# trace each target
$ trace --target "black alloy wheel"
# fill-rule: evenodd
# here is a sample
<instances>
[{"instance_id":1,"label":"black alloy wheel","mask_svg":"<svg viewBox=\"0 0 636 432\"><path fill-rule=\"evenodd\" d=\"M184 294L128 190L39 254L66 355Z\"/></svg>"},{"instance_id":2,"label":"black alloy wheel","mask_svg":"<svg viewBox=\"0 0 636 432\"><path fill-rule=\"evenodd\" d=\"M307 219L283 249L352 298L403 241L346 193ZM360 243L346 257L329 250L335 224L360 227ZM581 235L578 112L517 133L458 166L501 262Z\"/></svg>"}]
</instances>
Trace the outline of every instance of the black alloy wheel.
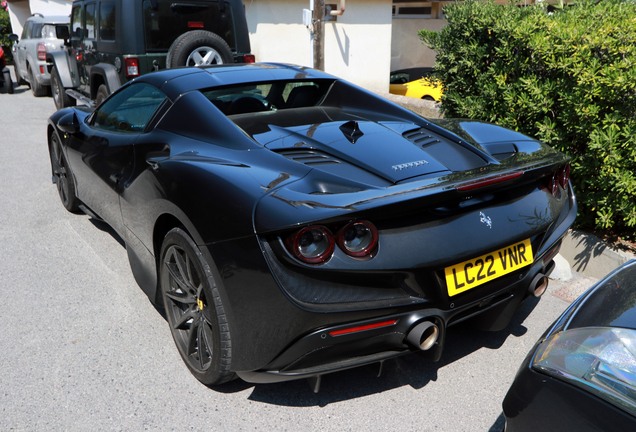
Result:
<instances>
[{"instance_id":1,"label":"black alloy wheel","mask_svg":"<svg viewBox=\"0 0 636 432\"><path fill-rule=\"evenodd\" d=\"M67 210L74 213L79 211L80 202L76 195L75 184L62 150L56 133L53 131L50 136L49 143L50 158L52 167L53 179L56 185L62 203Z\"/></svg>"},{"instance_id":2,"label":"black alloy wheel","mask_svg":"<svg viewBox=\"0 0 636 432\"><path fill-rule=\"evenodd\" d=\"M195 243L183 229L175 228L167 234L162 245L160 269L160 276L162 296L173 338L181 356L190 371L198 380L207 385L217 385L231 380L235 374L230 370L231 360L231 343L229 325L215 281L208 264Z\"/></svg>"}]
</instances>

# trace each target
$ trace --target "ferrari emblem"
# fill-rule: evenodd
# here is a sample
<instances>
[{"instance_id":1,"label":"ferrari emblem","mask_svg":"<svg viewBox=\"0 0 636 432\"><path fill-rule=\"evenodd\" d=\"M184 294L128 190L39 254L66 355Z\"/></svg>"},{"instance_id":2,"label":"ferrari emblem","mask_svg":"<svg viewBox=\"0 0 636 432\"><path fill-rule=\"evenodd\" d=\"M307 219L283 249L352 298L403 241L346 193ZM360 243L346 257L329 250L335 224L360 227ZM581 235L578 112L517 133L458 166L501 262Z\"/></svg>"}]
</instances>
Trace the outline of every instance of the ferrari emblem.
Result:
<instances>
[{"instance_id":1,"label":"ferrari emblem","mask_svg":"<svg viewBox=\"0 0 636 432\"><path fill-rule=\"evenodd\" d=\"M485 223L491 230L492 226L492 223L491 218L487 216L482 212L480 212L480 222Z\"/></svg>"}]
</instances>

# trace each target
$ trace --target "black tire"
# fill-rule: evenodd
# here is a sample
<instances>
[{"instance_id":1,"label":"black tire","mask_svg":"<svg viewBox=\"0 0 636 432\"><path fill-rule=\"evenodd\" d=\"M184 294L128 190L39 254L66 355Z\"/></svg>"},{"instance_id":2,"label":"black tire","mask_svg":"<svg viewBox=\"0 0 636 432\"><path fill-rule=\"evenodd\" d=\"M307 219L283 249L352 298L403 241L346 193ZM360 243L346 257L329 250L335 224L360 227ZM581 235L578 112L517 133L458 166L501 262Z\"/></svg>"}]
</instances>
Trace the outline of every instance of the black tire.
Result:
<instances>
[{"instance_id":1,"label":"black tire","mask_svg":"<svg viewBox=\"0 0 636 432\"><path fill-rule=\"evenodd\" d=\"M16 62L14 60L14 70L16 77L17 86L29 84L28 83L21 75L19 71L19 69Z\"/></svg>"},{"instance_id":2,"label":"black tire","mask_svg":"<svg viewBox=\"0 0 636 432\"><path fill-rule=\"evenodd\" d=\"M76 100L66 94L65 90L61 83L59 73L54 66L51 71L51 90L55 105L57 110L76 105Z\"/></svg>"},{"instance_id":3,"label":"black tire","mask_svg":"<svg viewBox=\"0 0 636 432\"><path fill-rule=\"evenodd\" d=\"M70 212L75 213L79 212L80 201L77 197L74 181L66 160L62 151L61 146L56 133L52 130L49 140L49 147L53 178L55 181L59 196L65 208Z\"/></svg>"},{"instance_id":4,"label":"black tire","mask_svg":"<svg viewBox=\"0 0 636 432\"><path fill-rule=\"evenodd\" d=\"M423 96L422 99L423 100L435 102L435 100L432 96L426 95L427 96Z\"/></svg>"},{"instance_id":5,"label":"black tire","mask_svg":"<svg viewBox=\"0 0 636 432\"><path fill-rule=\"evenodd\" d=\"M190 371L199 381L210 386L222 384L234 378L234 374L231 370L231 349L230 326L211 269L197 246L187 233L182 228L175 228L168 232L163 241L160 258L160 282L163 302L174 341L183 360Z\"/></svg>"},{"instance_id":6,"label":"black tire","mask_svg":"<svg viewBox=\"0 0 636 432\"><path fill-rule=\"evenodd\" d=\"M99 106L109 95L110 94L106 85L103 84L98 87L98 89L95 100L96 106Z\"/></svg>"},{"instance_id":7,"label":"black tire","mask_svg":"<svg viewBox=\"0 0 636 432\"><path fill-rule=\"evenodd\" d=\"M7 69L7 71L3 72L4 84L6 93L11 94L15 93L14 92L13 82L12 82L10 73Z\"/></svg>"},{"instance_id":8,"label":"black tire","mask_svg":"<svg viewBox=\"0 0 636 432\"><path fill-rule=\"evenodd\" d=\"M197 30L185 33L180 36L173 42L167 54L166 63L166 68L172 68L182 66L191 66L213 64L230 64L234 62L231 49L228 45L221 37L214 33L207 31Z\"/></svg>"},{"instance_id":9,"label":"black tire","mask_svg":"<svg viewBox=\"0 0 636 432\"><path fill-rule=\"evenodd\" d=\"M31 67L29 65L28 70L31 90L34 96L37 97L42 97L47 95L48 93L48 88L45 86L40 85L38 81L36 80Z\"/></svg>"}]
</instances>

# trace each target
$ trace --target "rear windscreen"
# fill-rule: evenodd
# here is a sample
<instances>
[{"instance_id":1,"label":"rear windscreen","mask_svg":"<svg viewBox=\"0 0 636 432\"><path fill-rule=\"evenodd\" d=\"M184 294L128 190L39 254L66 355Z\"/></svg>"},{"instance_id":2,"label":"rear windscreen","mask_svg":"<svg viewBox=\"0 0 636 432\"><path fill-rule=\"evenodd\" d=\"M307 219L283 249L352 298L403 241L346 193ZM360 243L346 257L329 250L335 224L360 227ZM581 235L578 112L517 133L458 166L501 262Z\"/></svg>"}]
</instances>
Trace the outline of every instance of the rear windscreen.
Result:
<instances>
[{"instance_id":1,"label":"rear windscreen","mask_svg":"<svg viewBox=\"0 0 636 432\"><path fill-rule=\"evenodd\" d=\"M296 108L316 106L320 104L334 80L312 80L310 81L279 81L236 85L214 89L202 92L217 108L227 115L231 115L267 111L274 111L282 109Z\"/></svg>"},{"instance_id":2,"label":"rear windscreen","mask_svg":"<svg viewBox=\"0 0 636 432\"><path fill-rule=\"evenodd\" d=\"M150 52L157 51L167 51L178 36L193 30L204 30L212 32L223 38L234 52L236 45L230 4L223 2L204 2L198 1L176 2L172 0L160 0L156 1L144 0L143 6L146 51Z\"/></svg>"}]
</instances>

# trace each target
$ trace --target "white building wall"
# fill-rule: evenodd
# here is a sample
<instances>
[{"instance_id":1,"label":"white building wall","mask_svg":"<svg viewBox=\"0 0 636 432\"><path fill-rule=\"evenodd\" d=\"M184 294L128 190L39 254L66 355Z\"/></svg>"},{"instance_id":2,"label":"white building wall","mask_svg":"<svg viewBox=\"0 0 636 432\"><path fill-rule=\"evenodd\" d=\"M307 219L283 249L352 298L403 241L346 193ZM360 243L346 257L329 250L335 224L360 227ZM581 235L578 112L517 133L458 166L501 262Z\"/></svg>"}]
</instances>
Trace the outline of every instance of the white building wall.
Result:
<instances>
[{"instance_id":1,"label":"white building wall","mask_svg":"<svg viewBox=\"0 0 636 432\"><path fill-rule=\"evenodd\" d=\"M57 16L70 15L71 10L72 0L8 0L8 8L12 29L14 33L20 36L22 32L24 23L28 17L35 13L39 13L45 16Z\"/></svg>"},{"instance_id":2,"label":"white building wall","mask_svg":"<svg viewBox=\"0 0 636 432\"><path fill-rule=\"evenodd\" d=\"M431 67L435 64L436 53L423 44L418 35L419 30L425 29L438 31L446 25L447 21L440 19L409 19L397 18L393 20L392 32L391 71L396 70L415 67Z\"/></svg>"},{"instance_id":3,"label":"white building wall","mask_svg":"<svg viewBox=\"0 0 636 432\"><path fill-rule=\"evenodd\" d=\"M337 22L325 22L325 72L338 76L373 91L388 92L391 51L391 0L347 0L345 13L337 18ZM302 10L309 7L309 0L244 0L252 50L259 62L282 62L308 66L313 66L311 54L312 48L309 30L302 23ZM326 3L340 3L336 0L330 1Z\"/></svg>"}]
</instances>

